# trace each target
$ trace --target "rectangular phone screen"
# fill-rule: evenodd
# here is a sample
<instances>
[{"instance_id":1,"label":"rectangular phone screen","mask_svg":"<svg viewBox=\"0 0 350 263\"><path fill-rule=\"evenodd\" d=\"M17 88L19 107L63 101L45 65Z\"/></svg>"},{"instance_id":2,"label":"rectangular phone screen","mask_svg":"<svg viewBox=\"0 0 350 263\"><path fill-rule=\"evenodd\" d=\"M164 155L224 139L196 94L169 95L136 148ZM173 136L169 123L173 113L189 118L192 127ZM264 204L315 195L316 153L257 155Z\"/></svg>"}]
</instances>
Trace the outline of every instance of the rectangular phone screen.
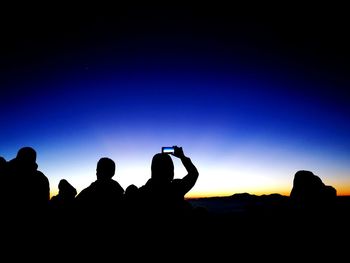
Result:
<instances>
[{"instance_id":1,"label":"rectangular phone screen","mask_svg":"<svg viewBox=\"0 0 350 263\"><path fill-rule=\"evenodd\" d=\"M172 147L162 147L162 152L165 153L174 153L174 148Z\"/></svg>"}]
</instances>

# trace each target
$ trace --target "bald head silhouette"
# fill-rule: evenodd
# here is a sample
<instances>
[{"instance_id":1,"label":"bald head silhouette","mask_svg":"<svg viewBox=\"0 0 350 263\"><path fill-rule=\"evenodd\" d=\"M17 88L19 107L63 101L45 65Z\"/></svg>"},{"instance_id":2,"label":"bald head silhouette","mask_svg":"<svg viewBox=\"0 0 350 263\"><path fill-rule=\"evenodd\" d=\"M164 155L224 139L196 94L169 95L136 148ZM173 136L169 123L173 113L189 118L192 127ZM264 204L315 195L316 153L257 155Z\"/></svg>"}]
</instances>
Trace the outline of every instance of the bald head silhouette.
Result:
<instances>
[{"instance_id":1,"label":"bald head silhouette","mask_svg":"<svg viewBox=\"0 0 350 263\"><path fill-rule=\"evenodd\" d=\"M112 159L105 157L101 157L103 158L100 158L97 164L96 173L98 181L99 180L111 179L114 175L116 166L114 161Z\"/></svg>"}]
</instances>

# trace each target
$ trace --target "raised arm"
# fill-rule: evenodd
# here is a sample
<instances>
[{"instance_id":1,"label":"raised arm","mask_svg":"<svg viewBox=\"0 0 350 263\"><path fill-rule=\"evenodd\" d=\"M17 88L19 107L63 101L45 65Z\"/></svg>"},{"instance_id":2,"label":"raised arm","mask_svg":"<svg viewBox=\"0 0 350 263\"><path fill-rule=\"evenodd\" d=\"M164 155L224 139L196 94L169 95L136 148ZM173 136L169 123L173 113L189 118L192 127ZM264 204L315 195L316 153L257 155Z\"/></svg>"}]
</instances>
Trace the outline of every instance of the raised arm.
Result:
<instances>
[{"instance_id":1,"label":"raised arm","mask_svg":"<svg viewBox=\"0 0 350 263\"><path fill-rule=\"evenodd\" d=\"M194 165L189 157L185 156L182 147L180 147L174 146L175 151L172 155L178 158L182 161L182 163L187 171L187 175L182 178L180 186L181 190L182 191L184 195L192 189L192 188L195 184L198 178L199 174L197 169Z\"/></svg>"}]
</instances>

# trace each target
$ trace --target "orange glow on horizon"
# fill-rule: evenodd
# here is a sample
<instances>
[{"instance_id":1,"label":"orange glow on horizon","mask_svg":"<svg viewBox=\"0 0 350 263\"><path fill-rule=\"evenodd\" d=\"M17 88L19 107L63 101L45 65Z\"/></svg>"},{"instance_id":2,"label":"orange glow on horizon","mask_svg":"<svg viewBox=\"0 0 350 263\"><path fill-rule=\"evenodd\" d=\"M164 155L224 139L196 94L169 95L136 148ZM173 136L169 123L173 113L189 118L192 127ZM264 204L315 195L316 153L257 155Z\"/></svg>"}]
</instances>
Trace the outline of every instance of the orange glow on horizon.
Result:
<instances>
[{"instance_id":1,"label":"orange glow on horizon","mask_svg":"<svg viewBox=\"0 0 350 263\"><path fill-rule=\"evenodd\" d=\"M187 199L203 198L210 197L224 197L231 196L235 194L244 193L248 193L254 195L260 195L279 194L285 196L289 196L291 191L292 187L289 189L270 189L268 188L264 189L260 188L254 189L234 189L231 191L228 190L224 191L197 191L193 190L187 193L185 197ZM333 185L337 191L337 196L350 196L350 186L346 186L342 185L341 186ZM58 194L58 190L57 187L51 189L50 194L50 199L53 196Z\"/></svg>"}]
</instances>

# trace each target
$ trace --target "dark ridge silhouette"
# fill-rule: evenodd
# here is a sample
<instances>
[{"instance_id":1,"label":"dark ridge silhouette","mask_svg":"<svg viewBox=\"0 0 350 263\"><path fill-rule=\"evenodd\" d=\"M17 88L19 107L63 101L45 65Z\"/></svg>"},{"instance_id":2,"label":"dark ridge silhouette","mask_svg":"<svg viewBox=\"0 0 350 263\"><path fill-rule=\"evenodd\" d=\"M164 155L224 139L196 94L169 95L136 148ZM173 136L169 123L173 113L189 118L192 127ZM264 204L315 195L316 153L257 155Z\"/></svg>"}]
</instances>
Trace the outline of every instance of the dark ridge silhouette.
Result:
<instances>
[{"instance_id":1,"label":"dark ridge silhouette","mask_svg":"<svg viewBox=\"0 0 350 263\"><path fill-rule=\"evenodd\" d=\"M8 185L7 180L8 176L6 173L7 166L7 162L5 158L1 156L0 157L0 207L6 207L7 199L8 197L6 193L8 191L7 189Z\"/></svg>"},{"instance_id":2,"label":"dark ridge silhouette","mask_svg":"<svg viewBox=\"0 0 350 263\"><path fill-rule=\"evenodd\" d=\"M6 164L6 159L4 157L0 156L0 175L2 175L4 171Z\"/></svg>"}]
</instances>

